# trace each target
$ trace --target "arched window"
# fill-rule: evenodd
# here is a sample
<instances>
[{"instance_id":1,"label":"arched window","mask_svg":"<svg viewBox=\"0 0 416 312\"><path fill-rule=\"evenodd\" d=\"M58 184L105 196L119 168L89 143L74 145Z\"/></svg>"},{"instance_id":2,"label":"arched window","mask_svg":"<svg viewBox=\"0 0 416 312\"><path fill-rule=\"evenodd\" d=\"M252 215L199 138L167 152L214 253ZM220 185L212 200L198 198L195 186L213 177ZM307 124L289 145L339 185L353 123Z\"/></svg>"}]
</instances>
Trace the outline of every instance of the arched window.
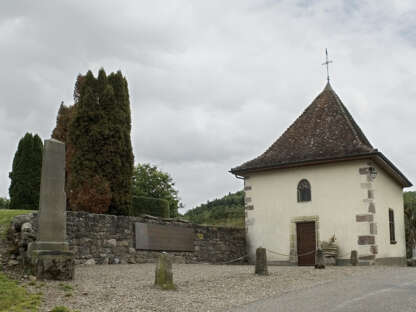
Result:
<instances>
[{"instance_id":1,"label":"arched window","mask_svg":"<svg viewBox=\"0 0 416 312\"><path fill-rule=\"evenodd\" d=\"M311 188L310 184L306 179L302 179L299 183L297 189L297 196L298 202L312 201L311 200Z\"/></svg>"}]
</instances>

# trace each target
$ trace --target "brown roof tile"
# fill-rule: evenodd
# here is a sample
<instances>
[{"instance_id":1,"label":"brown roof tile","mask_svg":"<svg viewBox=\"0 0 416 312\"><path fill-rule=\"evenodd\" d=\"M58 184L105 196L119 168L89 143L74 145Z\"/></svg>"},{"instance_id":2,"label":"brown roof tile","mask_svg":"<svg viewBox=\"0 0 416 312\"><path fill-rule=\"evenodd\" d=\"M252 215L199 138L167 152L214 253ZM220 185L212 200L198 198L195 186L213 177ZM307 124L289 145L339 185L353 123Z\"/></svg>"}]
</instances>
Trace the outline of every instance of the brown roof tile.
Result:
<instances>
[{"instance_id":1,"label":"brown roof tile","mask_svg":"<svg viewBox=\"0 0 416 312\"><path fill-rule=\"evenodd\" d=\"M303 113L262 155L231 170L233 173L236 172L266 167L278 167L286 164L324 159L345 157L368 153L376 150L372 146L328 82L324 89L306 109Z\"/></svg>"}]
</instances>

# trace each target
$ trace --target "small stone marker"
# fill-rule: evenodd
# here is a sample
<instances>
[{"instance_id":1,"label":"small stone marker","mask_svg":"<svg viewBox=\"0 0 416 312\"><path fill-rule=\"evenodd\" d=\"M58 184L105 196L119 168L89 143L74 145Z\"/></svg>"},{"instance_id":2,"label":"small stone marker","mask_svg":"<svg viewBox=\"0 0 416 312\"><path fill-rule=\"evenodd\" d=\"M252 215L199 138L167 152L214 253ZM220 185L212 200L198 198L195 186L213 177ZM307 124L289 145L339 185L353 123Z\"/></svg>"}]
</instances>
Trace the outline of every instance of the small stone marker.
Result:
<instances>
[{"instance_id":1,"label":"small stone marker","mask_svg":"<svg viewBox=\"0 0 416 312\"><path fill-rule=\"evenodd\" d=\"M74 273L74 257L73 253L69 251L69 246L66 240L66 197L64 188L65 186L65 144L59 141L53 139L45 140L43 153L39 210L39 227L37 241L30 244L28 248L28 254L30 258L32 273L39 279L66 280L73 279Z\"/></svg>"},{"instance_id":2,"label":"small stone marker","mask_svg":"<svg viewBox=\"0 0 416 312\"><path fill-rule=\"evenodd\" d=\"M256 249L256 259L255 270L255 274L260 275L266 275L270 274L268 272L267 258L266 249L261 247L260 247Z\"/></svg>"},{"instance_id":3,"label":"small stone marker","mask_svg":"<svg viewBox=\"0 0 416 312\"><path fill-rule=\"evenodd\" d=\"M315 269L325 269L325 263L324 254L322 250L323 249L318 249L316 254L316 258L317 262L316 261Z\"/></svg>"},{"instance_id":4,"label":"small stone marker","mask_svg":"<svg viewBox=\"0 0 416 312\"><path fill-rule=\"evenodd\" d=\"M174 285L173 281L172 262L171 261L168 254L164 252L160 255L156 268L155 273L155 286L160 288L163 290L175 290L176 288L175 283Z\"/></svg>"},{"instance_id":5,"label":"small stone marker","mask_svg":"<svg viewBox=\"0 0 416 312\"><path fill-rule=\"evenodd\" d=\"M356 266L358 263L358 254L356 250L352 250L351 253L351 264L352 266Z\"/></svg>"}]
</instances>

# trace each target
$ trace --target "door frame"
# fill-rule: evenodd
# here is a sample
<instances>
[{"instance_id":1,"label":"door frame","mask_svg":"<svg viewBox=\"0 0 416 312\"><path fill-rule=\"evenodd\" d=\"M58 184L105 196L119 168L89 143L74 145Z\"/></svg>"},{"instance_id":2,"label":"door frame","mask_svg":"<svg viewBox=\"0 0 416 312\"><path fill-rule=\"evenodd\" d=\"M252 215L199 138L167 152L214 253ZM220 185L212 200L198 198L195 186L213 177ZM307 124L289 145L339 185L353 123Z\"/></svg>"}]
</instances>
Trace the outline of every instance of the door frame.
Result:
<instances>
[{"instance_id":1,"label":"door frame","mask_svg":"<svg viewBox=\"0 0 416 312\"><path fill-rule=\"evenodd\" d=\"M295 217L290 220L290 253L289 262L293 264L298 265L297 250L297 223L314 222L315 224L315 239L316 243L315 247L317 251L318 248L320 243L319 223L319 216L315 215L317 216L305 216Z\"/></svg>"}]
</instances>

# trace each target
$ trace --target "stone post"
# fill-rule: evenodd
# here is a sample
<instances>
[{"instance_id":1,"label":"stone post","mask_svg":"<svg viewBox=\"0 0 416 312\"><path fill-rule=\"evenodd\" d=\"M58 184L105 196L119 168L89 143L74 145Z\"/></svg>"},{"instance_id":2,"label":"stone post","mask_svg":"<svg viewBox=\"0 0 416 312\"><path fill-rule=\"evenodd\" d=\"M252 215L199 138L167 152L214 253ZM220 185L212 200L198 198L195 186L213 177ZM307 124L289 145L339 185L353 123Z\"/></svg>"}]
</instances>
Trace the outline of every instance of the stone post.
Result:
<instances>
[{"instance_id":1,"label":"stone post","mask_svg":"<svg viewBox=\"0 0 416 312\"><path fill-rule=\"evenodd\" d=\"M160 256L156 267L155 274L155 286L164 290L175 290L176 286L174 285L173 280L172 263L167 253L163 252Z\"/></svg>"},{"instance_id":2,"label":"stone post","mask_svg":"<svg viewBox=\"0 0 416 312\"><path fill-rule=\"evenodd\" d=\"M266 250L265 248L260 247L256 249L256 259L255 270L255 274L260 275L268 275L267 255Z\"/></svg>"},{"instance_id":3,"label":"stone post","mask_svg":"<svg viewBox=\"0 0 416 312\"><path fill-rule=\"evenodd\" d=\"M322 249L318 249L316 255L316 259L317 261L315 267L317 269L325 269L325 265L324 254Z\"/></svg>"},{"instance_id":4,"label":"stone post","mask_svg":"<svg viewBox=\"0 0 416 312\"><path fill-rule=\"evenodd\" d=\"M358 254L356 250L352 250L351 253L351 264L352 266L356 266L358 263Z\"/></svg>"},{"instance_id":5,"label":"stone post","mask_svg":"<svg viewBox=\"0 0 416 312\"><path fill-rule=\"evenodd\" d=\"M32 273L39 279L65 280L72 279L74 275L74 258L73 253L69 251L68 242L66 242L66 208L65 181L65 144L59 141L53 139L45 140L43 152L40 195L38 225L38 233L36 242L31 243L28 248L28 253L31 260Z\"/></svg>"}]
</instances>

